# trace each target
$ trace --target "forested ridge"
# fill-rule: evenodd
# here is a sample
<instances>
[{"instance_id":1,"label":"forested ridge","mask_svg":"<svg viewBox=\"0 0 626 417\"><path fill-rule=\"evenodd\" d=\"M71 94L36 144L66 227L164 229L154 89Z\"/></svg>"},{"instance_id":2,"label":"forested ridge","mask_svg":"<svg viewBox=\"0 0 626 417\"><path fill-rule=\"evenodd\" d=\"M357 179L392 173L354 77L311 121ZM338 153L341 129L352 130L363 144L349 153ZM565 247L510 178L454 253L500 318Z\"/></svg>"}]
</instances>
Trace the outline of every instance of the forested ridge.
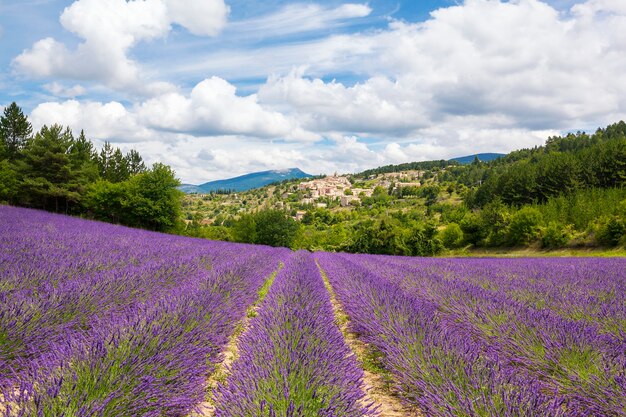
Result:
<instances>
[{"instance_id":1,"label":"forested ridge","mask_svg":"<svg viewBox=\"0 0 626 417\"><path fill-rule=\"evenodd\" d=\"M623 187L626 183L626 125L623 121L599 130L591 135L581 132L561 137L550 137L544 146L512 152L505 157L486 165L482 183L473 195L468 197L467 202L472 207L483 206L499 197L505 204L518 205L547 202L550 197L571 193L579 189Z\"/></svg>"}]
</instances>

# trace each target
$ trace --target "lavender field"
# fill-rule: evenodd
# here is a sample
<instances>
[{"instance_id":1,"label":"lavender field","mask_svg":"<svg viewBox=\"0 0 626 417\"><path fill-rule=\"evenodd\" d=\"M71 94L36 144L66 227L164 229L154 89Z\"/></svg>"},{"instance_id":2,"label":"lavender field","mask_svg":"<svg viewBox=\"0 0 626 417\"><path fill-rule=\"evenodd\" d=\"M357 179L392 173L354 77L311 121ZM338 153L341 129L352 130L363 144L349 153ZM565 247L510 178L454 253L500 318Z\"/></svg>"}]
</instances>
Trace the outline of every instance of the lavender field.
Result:
<instances>
[{"instance_id":1,"label":"lavender field","mask_svg":"<svg viewBox=\"0 0 626 417\"><path fill-rule=\"evenodd\" d=\"M378 372L388 396L401 399L404 415L443 416L626 416L626 259L434 259L300 252L281 249L172 236L0 205L0 415L7 416L319 416L387 416L383 396L376 396L364 368ZM226 346L235 340L238 352L214 390L208 382L222 363ZM346 338L346 330L366 348L359 350Z\"/></svg>"}]
</instances>

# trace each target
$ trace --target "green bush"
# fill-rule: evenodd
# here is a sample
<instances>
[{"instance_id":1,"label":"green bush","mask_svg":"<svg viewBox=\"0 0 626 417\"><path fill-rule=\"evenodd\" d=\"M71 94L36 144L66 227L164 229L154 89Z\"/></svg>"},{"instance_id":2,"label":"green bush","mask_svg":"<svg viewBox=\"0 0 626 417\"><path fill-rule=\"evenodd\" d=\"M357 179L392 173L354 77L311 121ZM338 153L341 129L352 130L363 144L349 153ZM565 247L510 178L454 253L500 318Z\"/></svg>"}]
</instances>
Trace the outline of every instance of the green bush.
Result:
<instances>
[{"instance_id":1,"label":"green bush","mask_svg":"<svg viewBox=\"0 0 626 417\"><path fill-rule=\"evenodd\" d=\"M596 234L596 240L598 244L605 246L616 246L626 237L626 222L618 216L612 216L606 217L600 219L598 228Z\"/></svg>"},{"instance_id":2,"label":"green bush","mask_svg":"<svg viewBox=\"0 0 626 417\"><path fill-rule=\"evenodd\" d=\"M462 230L464 238L464 243L467 244L479 245L483 243L488 231L484 226L482 219L474 212L470 212L465 215L461 221L460 226Z\"/></svg>"},{"instance_id":3,"label":"green bush","mask_svg":"<svg viewBox=\"0 0 626 417\"><path fill-rule=\"evenodd\" d=\"M407 254L414 256L433 256L439 254L444 248L442 242L437 236L437 230L435 226L431 224L427 224L423 225L418 225L410 230L408 238L406 240L408 252Z\"/></svg>"},{"instance_id":4,"label":"green bush","mask_svg":"<svg viewBox=\"0 0 626 417\"><path fill-rule=\"evenodd\" d=\"M530 207L524 207L510 217L511 219L507 231L507 241L511 246L527 245L537 238L539 231L539 225L542 219L541 214L537 209Z\"/></svg>"},{"instance_id":5,"label":"green bush","mask_svg":"<svg viewBox=\"0 0 626 417\"><path fill-rule=\"evenodd\" d=\"M18 179L17 175L15 171L11 165L8 160L0 160L0 202L10 202L13 198L17 192Z\"/></svg>"},{"instance_id":6,"label":"green bush","mask_svg":"<svg viewBox=\"0 0 626 417\"><path fill-rule=\"evenodd\" d=\"M443 244L446 248L457 248L463 245L464 234L460 226L456 223L451 223L446 226L446 228L441 232L440 237Z\"/></svg>"},{"instance_id":7,"label":"green bush","mask_svg":"<svg viewBox=\"0 0 626 417\"><path fill-rule=\"evenodd\" d=\"M572 237L571 228L570 226L566 226L561 223L555 222L549 222L548 226L541 230L541 247L551 249L561 248L566 246Z\"/></svg>"}]
</instances>

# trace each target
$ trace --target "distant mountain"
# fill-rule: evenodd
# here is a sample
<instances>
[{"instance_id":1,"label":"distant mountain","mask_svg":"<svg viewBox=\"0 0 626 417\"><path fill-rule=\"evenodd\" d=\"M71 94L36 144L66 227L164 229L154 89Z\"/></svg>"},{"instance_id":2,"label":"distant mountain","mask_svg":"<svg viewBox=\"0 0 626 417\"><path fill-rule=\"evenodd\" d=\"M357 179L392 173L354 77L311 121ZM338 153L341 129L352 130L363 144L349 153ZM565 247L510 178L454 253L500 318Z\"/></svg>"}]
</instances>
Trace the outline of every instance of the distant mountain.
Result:
<instances>
[{"instance_id":1,"label":"distant mountain","mask_svg":"<svg viewBox=\"0 0 626 417\"><path fill-rule=\"evenodd\" d=\"M282 170L274 170L252 173L228 179L212 181L199 185L184 184L178 187L182 191L186 193L197 193L199 194L220 191L233 191L240 192L262 187L273 183L288 180L313 177L298 168L290 168Z\"/></svg>"},{"instance_id":2,"label":"distant mountain","mask_svg":"<svg viewBox=\"0 0 626 417\"><path fill-rule=\"evenodd\" d=\"M195 185L189 184L183 184L177 188L187 194L194 194L192 193L201 194L205 192L199 187Z\"/></svg>"},{"instance_id":3,"label":"distant mountain","mask_svg":"<svg viewBox=\"0 0 626 417\"><path fill-rule=\"evenodd\" d=\"M497 153L481 153L465 156L450 159L450 161L455 161L461 164L471 164L476 156L479 160L483 162L488 162L499 158L505 156L505 154Z\"/></svg>"}]
</instances>

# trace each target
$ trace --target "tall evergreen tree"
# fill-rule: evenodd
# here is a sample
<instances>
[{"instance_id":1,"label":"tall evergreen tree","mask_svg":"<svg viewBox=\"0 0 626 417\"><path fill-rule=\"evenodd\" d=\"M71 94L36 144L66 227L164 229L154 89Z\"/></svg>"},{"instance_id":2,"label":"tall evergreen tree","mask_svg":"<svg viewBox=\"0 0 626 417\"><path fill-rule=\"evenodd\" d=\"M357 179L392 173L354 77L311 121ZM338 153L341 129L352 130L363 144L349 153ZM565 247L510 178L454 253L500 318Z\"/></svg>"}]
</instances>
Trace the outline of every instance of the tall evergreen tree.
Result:
<instances>
[{"instance_id":1,"label":"tall evergreen tree","mask_svg":"<svg viewBox=\"0 0 626 417\"><path fill-rule=\"evenodd\" d=\"M130 176L128 164L127 160L123 155L120 149L116 148L113 154L111 162L111 167L110 171L107 176L108 180L115 183L120 182L127 180Z\"/></svg>"},{"instance_id":2,"label":"tall evergreen tree","mask_svg":"<svg viewBox=\"0 0 626 417\"><path fill-rule=\"evenodd\" d=\"M106 141L97 158L100 175L103 179L108 180L111 174L112 162L113 158L114 150L110 143Z\"/></svg>"},{"instance_id":3,"label":"tall evergreen tree","mask_svg":"<svg viewBox=\"0 0 626 417\"><path fill-rule=\"evenodd\" d=\"M80 196L72 186L75 174L72 170L69 153L70 148L73 142L73 137L71 131L59 125L43 126L23 152L24 160L20 168L23 180L20 192L21 201L25 204L50 210L61 211L67 211L69 206L79 201Z\"/></svg>"},{"instance_id":4,"label":"tall evergreen tree","mask_svg":"<svg viewBox=\"0 0 626 417\"><path fill-rule=\"evenodd\" d=\"M135 149L131 149L125 157L127 162L128 170L130 175L135 175L146 171L146 167L142 158L139 153Z\"/></svg>"},{"instance_id":5,"label":"tall evergreen tree","mask_svg":"<svg viewBox=\"0 0 626 417\"><path fill-rule=\"evenodd\" d=\"M81 131L80 136L72 141L69 150L69 155L70 163L73 174L73 182L70 188L77 190L81 195L84 194L87 185L98 180L100 176L97 161L97 155L92 142L85 137L84 131Z\"/></svg>"},{"instance_id":6,"label":"tall evergreen tree","mask_svg":"<svg viewBox=\"0 0 626 417\"><path fill-rule=\"evenodd\" d=\"M10 159L16 158L20 150L24 149L32 134L32 126L20 108L14 101L9 106L5 108L2 116L0 116L0 139L3 143L8 157Z\"/></svg>"},{"instance_id":7,"label":"tall evergreen tree","mask_svg":"<svg viewBox=\"0 0 626 417\"><path fill-rule=\"evenodd\" d=\"M82 129L79 137L74 140L71 145L70 150L70 156L72 160L74 165L77 166L87 161L94 162L96 161L96 153L92 142L87 139Z\"/></svg>"}]
</instances>

